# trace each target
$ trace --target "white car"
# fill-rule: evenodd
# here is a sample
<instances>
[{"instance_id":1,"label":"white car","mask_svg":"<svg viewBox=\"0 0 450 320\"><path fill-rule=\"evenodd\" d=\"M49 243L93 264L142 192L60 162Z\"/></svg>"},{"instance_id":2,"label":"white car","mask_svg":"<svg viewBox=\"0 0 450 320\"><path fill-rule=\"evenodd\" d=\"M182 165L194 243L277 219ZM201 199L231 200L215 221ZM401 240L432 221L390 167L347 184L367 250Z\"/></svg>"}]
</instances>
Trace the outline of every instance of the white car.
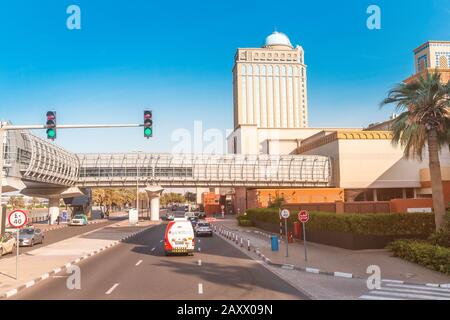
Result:
<instances>
[{"instance_id":1,"label":"white car","mask_svg":"<svg viewBox=\"0 0 450 320\"><path fill-rule=\"evenodd\" d=\"M169 222L166 228L164 242L164 250L166 255L173 254L192 254L195 249L195 237L193 228L191 222L186 219L180 218L175 218L175 220Z\"/></svg>"},{"instance_id":2,"label":"white car","mask_svg":"<svg viewBox=\"0 0 450 320\"><path fill-rule=\"evenodd\" d=\"M88 224L88 219L86 215L82 214L77 214L70 220L69 225L72 226L83 226Z\"/></svg>"},{"instance_id":3,"label":"white car","mask_svg":"<svg viewBox=\"0 0 450 320\"><path fill-rule=\"evenodd\" d=\"M0 257L5 254L10 253L11 253L15 250L16 246L16 239L12 233L6 232L0 239Z\"/></svg>"}]
</instances>

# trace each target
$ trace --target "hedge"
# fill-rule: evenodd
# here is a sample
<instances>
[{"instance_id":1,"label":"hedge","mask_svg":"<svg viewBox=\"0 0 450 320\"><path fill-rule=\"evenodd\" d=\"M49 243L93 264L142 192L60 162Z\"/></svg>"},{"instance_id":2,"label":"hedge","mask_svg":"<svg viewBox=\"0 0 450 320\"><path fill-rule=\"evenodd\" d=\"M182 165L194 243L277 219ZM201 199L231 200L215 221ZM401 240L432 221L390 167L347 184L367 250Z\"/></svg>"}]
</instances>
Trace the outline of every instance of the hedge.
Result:
<instances>
[{"instance_id":1,"label":"hedge","mask_svg":"<svg viewBox=\"0 0 450 320\"><path fill-rule=\"evenodd\" d=\"M404 259L424 266L431 269L442 272L450 276L450 248L436 245L423 241L411 240L396 240L389 244L388 248L395 254L393 255Z\"/></svg>"},{"instance_id":2,"label":"hedge","mask_svg":"<svg viewBox=\"0 0 450 320\"><path fill-rule=\"evenodd\" d=\"M251 220L242 219L238 219L238 225L241 226L247 227L252 226L253 226L253 224Z\"/></svg>"},{"instance_id":3,"label":"hedge","mask_svg":"<svg viewBox=\"0 0 450 320\"><path fill-rule=\"evenodd\" d=\"M333 231L365 235L399 235L403 236L412 235L430 236L435 229L434 216L432 213L419 213L397 214L378 213L366 214L349 214L347 213L341 214L322 212L310 212L310 218L306 225L307 230L328 231ZM267 222L277 224L279 223L279 214L277 208L260 208L256 209L250 209L246 211L245 219L249 219L254 223L257 221ZM291 225L298 220L297 215L292 213L287 223Z\"/></svg>"}]
</instances>

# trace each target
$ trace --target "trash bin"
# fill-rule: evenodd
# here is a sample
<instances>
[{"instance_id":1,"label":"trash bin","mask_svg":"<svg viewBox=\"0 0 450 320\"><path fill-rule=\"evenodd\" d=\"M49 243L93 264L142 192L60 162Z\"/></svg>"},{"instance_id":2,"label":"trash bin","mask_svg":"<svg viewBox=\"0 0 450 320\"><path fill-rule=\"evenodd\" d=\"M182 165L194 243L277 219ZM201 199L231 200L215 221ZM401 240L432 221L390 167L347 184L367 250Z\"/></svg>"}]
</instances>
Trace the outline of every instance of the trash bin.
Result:
<instances>
[{"instance_id":1,"label":"trash bin","mask_svg":"<svg viewBox=\"0 0 450 320\"><path fill-rule=\"evenodd\" d=\"M271 250L274 251L278 251L279 249L279 247L278 236L271 236Z\"/></svg>"}]
</instances>

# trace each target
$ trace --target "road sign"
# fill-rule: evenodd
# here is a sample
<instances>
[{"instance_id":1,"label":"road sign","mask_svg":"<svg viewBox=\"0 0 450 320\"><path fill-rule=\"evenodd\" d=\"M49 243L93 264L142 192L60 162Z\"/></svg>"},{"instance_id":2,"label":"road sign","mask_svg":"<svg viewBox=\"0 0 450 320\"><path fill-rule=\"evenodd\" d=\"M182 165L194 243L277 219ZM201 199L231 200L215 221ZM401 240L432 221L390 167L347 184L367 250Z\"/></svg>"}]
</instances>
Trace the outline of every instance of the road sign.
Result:
<instances>
[{"instance_id":1,"label":"road sign","mask_svg":"<svg viewBox=\"0 0 450 320\"><path fill-rule=\"evenodd\" d=\"M308 210L301 210L298 214L298 218L300 222L305 223L309 220L309 215L307 211Z\"/></svg>"},{"instance_id":2,"label":"road sign","mask_svg":"<svg viewBox=\"0 0 450 320\"><path fill-rule=\"evenodd\" d=\"M287 209L283 209L281 212L281 217L285 219L289 218L290 214L289 210Z\"/></svg>"},{"instance_id":3,"label":"road sign","mask_svg":"<svg viewBox=\"0 0 450 320\"><path fill-rule=\"evenodd\" d=\"M22 210L14 210L12 211L11 211L8 217L8 221L10 226L14 228L21 228L25 225L26 225L28 221L28 217L26 212Z\"/></svg>"}]
</instances>

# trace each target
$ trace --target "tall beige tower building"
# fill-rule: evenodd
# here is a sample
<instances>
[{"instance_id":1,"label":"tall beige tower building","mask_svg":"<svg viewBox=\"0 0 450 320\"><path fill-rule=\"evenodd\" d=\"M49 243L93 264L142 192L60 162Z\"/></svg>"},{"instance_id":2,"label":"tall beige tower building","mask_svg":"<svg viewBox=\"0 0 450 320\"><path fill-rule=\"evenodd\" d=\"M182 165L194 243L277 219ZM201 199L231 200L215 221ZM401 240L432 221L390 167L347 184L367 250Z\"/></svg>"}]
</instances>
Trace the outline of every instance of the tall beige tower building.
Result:
<instances>
[{"instance_id":1,"label":"tall beige tower building","mask_svg":"<svg viewBox=\"0 0 450 320\"><path fill-rule=\"evenodd\" d=\"M239 48L235 56L235 63L233 69L234 128L244 125L254 125L259 128L306 128L308 124L306 66L304 62L304 53L302 47L298 46L294 47L286 35L275 31L266 38L262 48Z\"/></svg>"}]
</instances>

